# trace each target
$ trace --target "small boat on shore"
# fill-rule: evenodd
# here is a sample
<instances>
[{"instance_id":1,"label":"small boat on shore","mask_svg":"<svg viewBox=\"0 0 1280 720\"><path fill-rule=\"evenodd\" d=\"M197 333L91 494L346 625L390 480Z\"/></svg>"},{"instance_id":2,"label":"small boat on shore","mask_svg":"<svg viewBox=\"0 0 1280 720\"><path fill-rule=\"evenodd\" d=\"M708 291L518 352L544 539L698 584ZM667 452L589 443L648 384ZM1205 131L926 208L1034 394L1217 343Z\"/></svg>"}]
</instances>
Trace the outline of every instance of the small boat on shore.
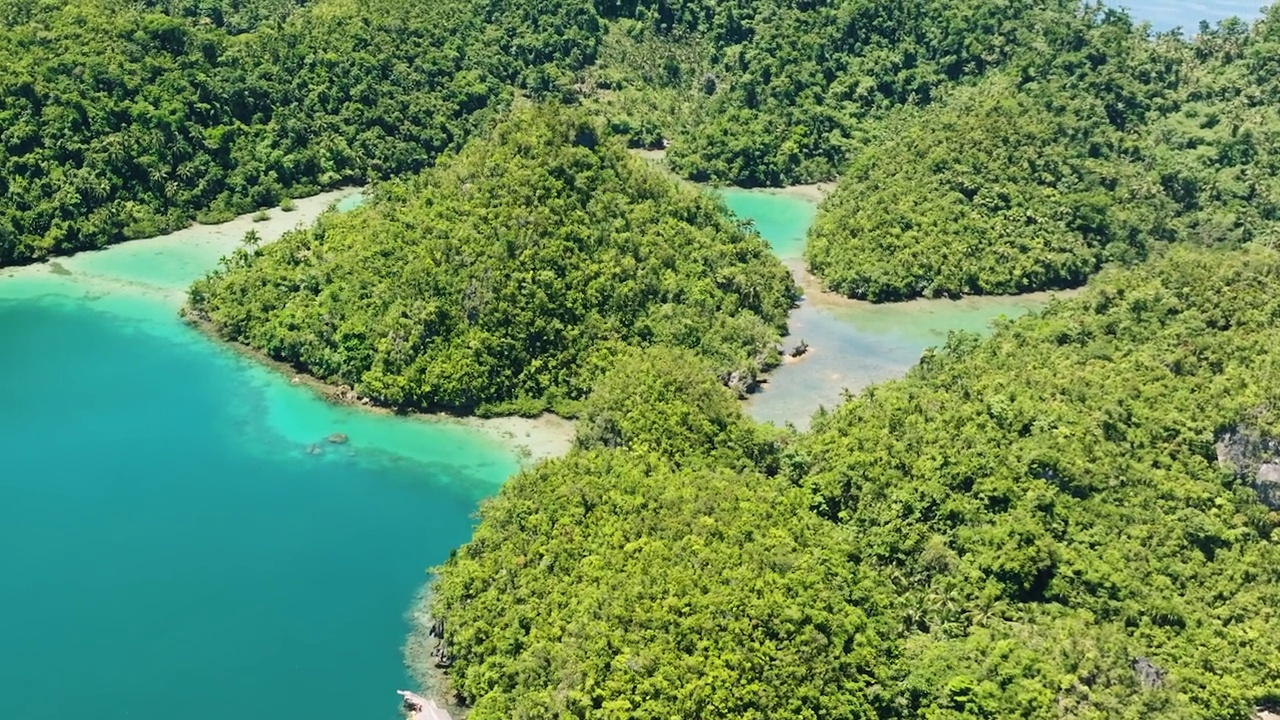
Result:
<instances>
[{"instance_id":1,"label":"small boat on shore","mask_svg":"<svg viewBox=\"0 0 1280 720\"><path fill-rule=\"evenodd\" d=\"M409 691L399 689L398 693L402 698L402 708L407 714L408 720L451 720L450 715L433 701Z\"/></svg>"}]
</instances>

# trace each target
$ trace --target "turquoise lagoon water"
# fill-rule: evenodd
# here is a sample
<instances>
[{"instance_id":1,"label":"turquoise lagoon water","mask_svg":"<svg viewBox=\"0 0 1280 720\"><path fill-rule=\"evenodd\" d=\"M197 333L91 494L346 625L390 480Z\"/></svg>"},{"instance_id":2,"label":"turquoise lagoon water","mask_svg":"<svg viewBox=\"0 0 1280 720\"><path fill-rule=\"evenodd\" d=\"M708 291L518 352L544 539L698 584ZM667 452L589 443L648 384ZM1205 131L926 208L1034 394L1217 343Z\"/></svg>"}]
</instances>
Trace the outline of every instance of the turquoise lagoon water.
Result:
<instances>
[{"instance_id":1,"label":"turquoise lagoon water","mask_svg":"<svg viewBox=\"0 0 1280 720\"><path fill-rule=\"evenodd\" d=\"M994 319L1002 316L1013 317L1044 305L1050 298L1045 294L1000 298L974 298L957 301L931 300L876 305L848 300L811 290L788 318L789 333L783 347L792 347L802 339L812 347L811 352L772 371L760 391L749 398L748 410L755 419L782 424L788 421L803 429L819 407L834 408L848 392L856 392L873 383L901 376L916 363L925 349L944 344L950 331L986 332ZM793 195L765 190L728 189L720 191L732 212L751 221L798 278L804 274L802 255L806 232L816 212L816 202Z\"/></svg>"},{"instance_id":2,"label":"turquoise lagoon water","mask_svg":"<svg viewBox=\"0 0 1280 720\"><path fill-rule=\"evenodd\" d=\"M453 425L381 416L330 406L298 386L205 340L176 319L176 301L215 243L168 247L162 238L80 256L38 270L0 271L0 719L47 720L81 714L100 720L211 720L304 717L338 720L378 720L398 717L395 690L407 683L400 650L407 630L406 613L429 568L470 536L472 511L518 466L514 453L478 433ZM335 431L351 437L346 446L323 443Z\"/></svg>"}]
</instances>

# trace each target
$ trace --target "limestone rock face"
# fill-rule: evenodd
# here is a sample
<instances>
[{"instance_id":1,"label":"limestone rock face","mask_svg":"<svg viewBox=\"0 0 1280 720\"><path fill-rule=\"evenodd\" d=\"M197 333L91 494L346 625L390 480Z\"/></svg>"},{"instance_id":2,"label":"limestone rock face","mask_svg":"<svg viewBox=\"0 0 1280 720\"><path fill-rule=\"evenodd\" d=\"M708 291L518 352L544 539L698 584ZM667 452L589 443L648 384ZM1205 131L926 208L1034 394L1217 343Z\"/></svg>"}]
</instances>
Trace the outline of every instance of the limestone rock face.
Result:
<instances>
[{"instance_id":1,"label":"limestone rock face","mask_svg":"<svg viewBox=\"0 0 1280 720\"><path fill-rule=\"evenodd\" d=\"M1132 660L1131 667L1137 675L1142 686L1147 689L1157 689L1163 686L1167 671L1153 663L1149 658L1143 657L1139 657Z\"/></svg>"},{"instance_id":2,"label":"limestone rock face","mask_svg":"<svg viewBox=\"0 0 1280 720\"><path fill-rule=\"evenodd\" d=\"M1280 462L1261 464L1253 485L1265 505L1274 510L1280 509Z\"/></svg>"},{"instance_id":3,"label":"limestone rock face","mask_svg":"<svg viewBox=\"0 0 1280 720\"><path fill-rule=\"evenodd\" d=\"M1215 446L1218 462L1235 473L1237 477L1251 485L1258 494L1261 501L1273 510L1280 510L1280 438L1271 437L1251 428L1236 426L1221 435Z\"/></svg>"}]
</instances>

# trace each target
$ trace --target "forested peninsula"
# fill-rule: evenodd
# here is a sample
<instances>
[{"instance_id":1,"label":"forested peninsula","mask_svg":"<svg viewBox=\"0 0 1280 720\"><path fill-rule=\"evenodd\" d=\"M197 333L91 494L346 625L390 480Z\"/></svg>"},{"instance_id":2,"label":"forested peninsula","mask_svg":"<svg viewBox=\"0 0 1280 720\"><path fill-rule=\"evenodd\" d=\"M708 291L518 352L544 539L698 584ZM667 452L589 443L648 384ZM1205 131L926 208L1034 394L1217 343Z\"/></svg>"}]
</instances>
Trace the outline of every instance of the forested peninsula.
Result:
<instances>
[{"instance_id":1,"label":"forested peninsula","mask_svg":"<svg viewBox=\"0 0 1280 720\"><path fill-rule=\"evenodd\" d=\"M674 180L628 152L583 113L553 106L525 106L418 178L382 184L366 206L345 214L332 214L261 249L241 249L190 290L189 315L209 322L216 332L333 383L351 386L359 396L393 408L491 414L536 414L548 409L570 416L614 357L627 348L661 345L694 349L724 382L746 391L758 373L778 362L777 342L799 289L760 236L730 217L720 200Z\"/></svg>"},{"instance_id":2,"label":"forested peninsula","mask_svg":"<svg viewBox=\"0 0 1280 720\"><path fill-rule=\"evenodd\" d=\"M1280 61L1280 19L1273 10L1252 26L1236 20L1201 29L1191 41L1170 33L1151 37L1122 13L1108 11L1063 19L1062 27L978 82L949 88L925 109L905 107L871 123L812 228L806 252L812 271L832 289L848 296L880 301L979 294L1008 294L1077 286L1107 263L1129 264L1170 243L1235 246L1256 240L1274 246L1280 239Z\"/></svg>"}]
</instances>

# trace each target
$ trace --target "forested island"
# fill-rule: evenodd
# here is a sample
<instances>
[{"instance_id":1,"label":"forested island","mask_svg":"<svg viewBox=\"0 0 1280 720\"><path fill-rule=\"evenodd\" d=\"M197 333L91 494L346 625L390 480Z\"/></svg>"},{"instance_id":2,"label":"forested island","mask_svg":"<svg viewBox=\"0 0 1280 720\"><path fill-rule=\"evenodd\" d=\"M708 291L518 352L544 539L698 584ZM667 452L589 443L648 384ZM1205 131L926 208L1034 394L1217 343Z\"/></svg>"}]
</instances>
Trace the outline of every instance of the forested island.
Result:
<instances>
[{"instance_id":1,"label":"forested island","mask_svg":"<svg viewBox=\"0 0 1280 720\"><path fill-rule=\"evenodd\" d=\"M1280 703L1280 212L1280 20L1274 15L1159 35L1116 8L1076 3L848 0L651 2L486 0L217 0L202 2L0 0L0 265L25 263L256 210L339 185L368 184L368 203L259 247L253 236L189 291L187 316L208 330L391 409L477 415L558 413L578 420L574 450L516 474L482 510L474 538L434 571L407 659L425 686L483 718L1243 718ZM692 182L769 186L838 179L810 232L806 262L831 291L872 302L1083 287L1079 294L980 336L955 334L903 379L874 387L816 416L808 433L751 422L737 402L774 363L798 287L758 234ZM667 147L667 174L626 149Z\"/></svg>"}]
</instances>

